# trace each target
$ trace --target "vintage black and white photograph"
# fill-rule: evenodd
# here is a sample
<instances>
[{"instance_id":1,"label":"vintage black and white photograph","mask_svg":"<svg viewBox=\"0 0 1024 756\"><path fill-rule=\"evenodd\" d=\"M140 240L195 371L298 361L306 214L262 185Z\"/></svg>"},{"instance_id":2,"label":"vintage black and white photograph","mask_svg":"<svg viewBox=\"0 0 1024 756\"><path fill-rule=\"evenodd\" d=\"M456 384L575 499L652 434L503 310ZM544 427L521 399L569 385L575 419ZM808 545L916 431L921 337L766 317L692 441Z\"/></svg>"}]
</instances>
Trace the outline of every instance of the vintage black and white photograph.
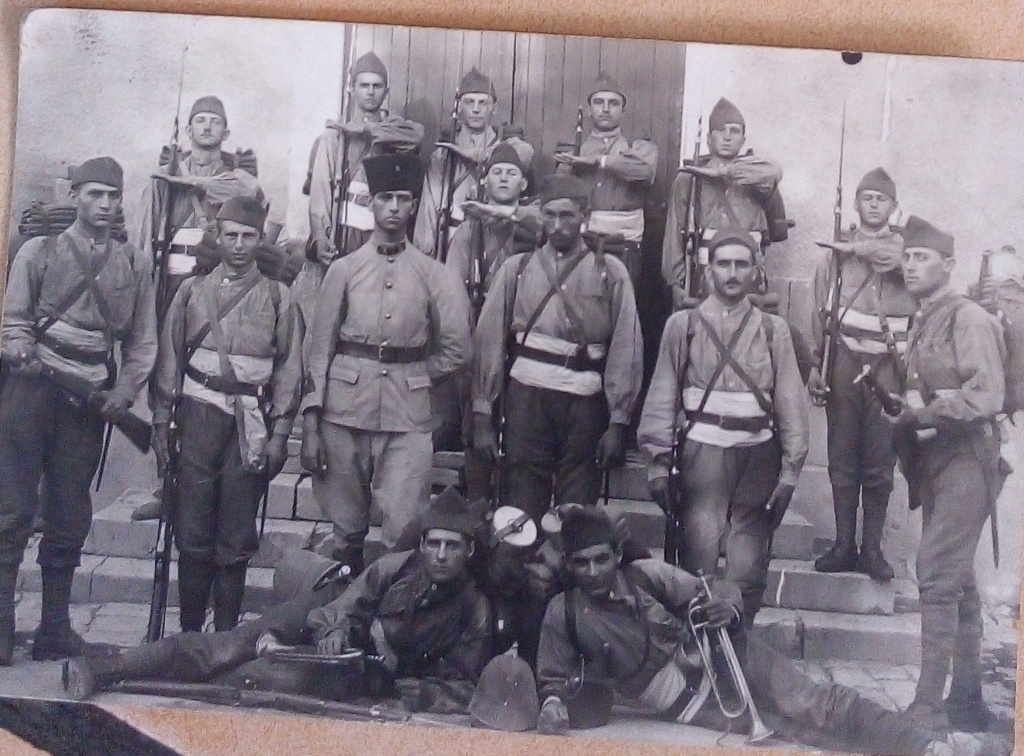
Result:
<instances>
[{"instance_id":1,"label":"vintage black and white photograph","mask_svg":"<svg viewBox=\"0 0 1024 756\"><path fill-rule=\"evenodd\" d=\"M31 12L23 22L0 367L0 727L40 748L88 733L153 754L222 752L133 722L132 710L230 711L240 718L287 714L312 731L336 720L519 733L688 746L824 750L884 756L1010 756L1013 740L1022 547L1024 367L1023 63L362 24L53 9Z\"/></svg>"}]
</instances>

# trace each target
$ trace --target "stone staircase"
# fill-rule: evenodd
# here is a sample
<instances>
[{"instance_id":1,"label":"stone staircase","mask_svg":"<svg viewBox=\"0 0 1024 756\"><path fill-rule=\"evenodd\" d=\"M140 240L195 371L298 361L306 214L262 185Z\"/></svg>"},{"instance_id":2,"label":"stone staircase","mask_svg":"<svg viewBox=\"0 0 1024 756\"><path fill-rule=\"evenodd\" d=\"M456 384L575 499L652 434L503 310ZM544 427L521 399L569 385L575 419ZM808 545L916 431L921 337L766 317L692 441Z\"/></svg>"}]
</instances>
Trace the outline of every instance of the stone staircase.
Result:
<instances>
[{"instance_id":1,"label":"stone staircase","mask_svg":"<svg viewBox=\"0 0 1024 756\"><path fill-rule=\"evenodd\" d=\"M919 621L914 609L916 590L904 579L883 586L859 574L824 575L813 571L812 556L829 542L807 512L830 511L827 478L821 465L808 465L793 504L775 535L765 605L756 622L768 626L776 641L801 658L837 658L905 664L917 662ZM74 603L104 604L110 602L147 605L151 595L157 522L132 522L131 511L151 495L147 489L129 488L111 504L96 512L71 597ZM271 483L263 541L249 569L244 610L258 612L266 608L272 600L273 567L285 549L316 547L331 532L314 498L310 479L300 479L297 441L292 439L286 469ZM610 475L608 508L611 513L624 515L635 538L661 556L664 536L664 515L649 498L645 472L636 456ZM460 455L441 453L435 455L434 482L438 487L458 481ZM27 554L18 580L22 591L31 593L40 590L39 572L33 554ZM383 552L380 536L380 512L371 512L371 529L366 543L369 560ZM178 605L176 565L172 565L169 606Z\"/></svg>"}]
</instances>

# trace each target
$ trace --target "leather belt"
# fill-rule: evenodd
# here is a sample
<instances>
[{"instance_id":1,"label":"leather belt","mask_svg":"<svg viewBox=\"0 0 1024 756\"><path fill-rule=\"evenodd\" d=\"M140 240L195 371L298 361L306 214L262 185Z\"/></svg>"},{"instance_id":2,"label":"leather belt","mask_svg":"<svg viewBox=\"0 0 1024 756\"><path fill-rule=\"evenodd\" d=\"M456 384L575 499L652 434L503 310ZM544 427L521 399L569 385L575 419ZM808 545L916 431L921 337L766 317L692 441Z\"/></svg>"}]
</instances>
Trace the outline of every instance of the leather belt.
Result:
<instances>
[{"instance_id":1,"label":"leather belt","mask_svg":"<svg viewBox=\"0 0 1024 756\"><path fill-rule=\"evenodd\" d=\"M106 365L113 355L109 351L101 352L88 350L61 342L56 339L46 332L36 333L36 342L42 344L61 357L86 365Z\"/></svg>"},{"instance_id":2,"label":"leather belt","mask_svg":"<svg viewBox=\"0 0 1024 756\"><path fill-rule=\"evenodd\" d=\"M209 374L201 371L189 364L185 369L185 374L199 384L214 391L230 395L241 395L262 398L265 393L265 385L237 381L218 375Z\"/></svg>"},{"instance_id":3,"label":"leather belt","mask_svg":"<svg viewBox=\"0 0 1024 756\"><path fill-rule=\"evenodd\" d=\"M603 372L606 362L606 358L594 359L584 352L580 352L570 355L561 355L530 347L517 343L514 348L514 356L520 357L566 368L577 372L588 371Z\"/></svg>"},{"instance_id":4,"label":"leather belt","mask_svg":"<svg viewBox=\"0 0 1024 756\"><path fill-rule=\"evenodd\" d=\"M770 428L769 418L765 415L754 417L739 417L727 416L706 412L686 411L686 417L691 422L697 422L716 426L729 431L742 431L753 433Z\"/></svg>"},{"instance_id":5,"label":"leather belt","mask_svg":"<svg viewBox=\"0 0 1024 756\"><path fill-rule=\"evenodd\" d=\"M383 363L412 363L424 361L429 355L429 349L427 345L415 346L392 346L385 342L379 345L357 342L338 340L336 347L336 354L343 354L377 361Z\"/></svg>"}]
</instances>

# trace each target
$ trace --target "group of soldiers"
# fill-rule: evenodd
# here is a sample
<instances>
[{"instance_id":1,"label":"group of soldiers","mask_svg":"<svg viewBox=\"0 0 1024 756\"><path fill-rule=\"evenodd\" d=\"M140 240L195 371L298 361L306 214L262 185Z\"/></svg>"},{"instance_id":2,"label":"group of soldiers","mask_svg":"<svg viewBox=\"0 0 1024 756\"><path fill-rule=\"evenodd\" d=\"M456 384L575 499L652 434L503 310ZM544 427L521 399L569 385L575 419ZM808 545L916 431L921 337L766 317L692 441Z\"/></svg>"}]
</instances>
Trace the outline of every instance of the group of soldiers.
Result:
<instances>
[{"instance_id":1,"label":"group of soldiers","mask_svg":"<svg viewBox=\"0 0 1024 756\"><path fill-rule=\"evenodd\" d=\"M308 244L276 243L252 154L224 152L228 115L218 97L200 97L188 117L189 150L167 149L147 191L140 244L119 241L114 228L124 183L121 167L110 157L85 161L69 177L77 221L60 235L30 240L13 258L4 308L0 456L0 664L12 662L16 574L41 501L42 619L31 651L34 659L72 658L64 682L78 698L126 678L244 681L330 696L396 692L411 710L484 712L496 693L477 681L513 642L530 667L532 724L551 734L607 720L613 691L668 719L699 722L706 692L686 647L695 634L686 612L734 637L756 701L778 713L878 752L965 753L979 745L945 734L988 727L980 671L981 613L972 559L999 480L997 415L1003 410L1003 336L993 316L949 287L954 238L915 216L896 226L896 185L882 168L866 174L856 190L857 227L832 239L814 283L823 319L809 357L772 306L764 274L764 252L788 227L778 194L781 167L747 150L744 116L724 98L709 113L706 155L684 165L673 185L661 267L674 304L635 433L648 462L651 494L667 514L666 563L657 561L596 506L609 469L624 458L643 378L643 346L636 301L646 196L656 176L657 147L620 132L628 93L603 73L588 93L591 133L555 155L556 173L536 181L533 148L513 130L492 125L497 98L492 81L474 68L460 82L455 124L421 169L422 125L385 112L389 72L370 52L350 70L345 120L329 123L310 157ZM753 625L765 587L773 537L792 500L809 444L808 393L826 406L837 542L814 566L824 572L859 570L882 582L894 577L880 547L898 449L925 525L917 566L922 610L922 668L915 701L905 713L888 712L840 686L820 686L760 639ZM105 659L93 658L67 617L71 585L91 519L89 485L101 460L104 424L121 422L148 383L158 465L175 495L136 515L168 518L176 538L182 634ZM302 425L301 462L332 531L325 579L300 582L289 600L254 622L238 624L248 562L257 550L259 498L283 466L297 415ZM283 644L311 643L329 659L362 648L361 673L338 675L273 661ZM433 451L447 442L466 445L466 498L450 489L431 500ZM363 558L373 504L381 510L387 555L366 566ZM88 397L70 393L53 379L70 373L93 387ZM212 594L215 633L201 632ZM864 507L861 547L855 545L857 506ZM507 669L486 679L521 679Z\"/></svg>"}]
</instances>

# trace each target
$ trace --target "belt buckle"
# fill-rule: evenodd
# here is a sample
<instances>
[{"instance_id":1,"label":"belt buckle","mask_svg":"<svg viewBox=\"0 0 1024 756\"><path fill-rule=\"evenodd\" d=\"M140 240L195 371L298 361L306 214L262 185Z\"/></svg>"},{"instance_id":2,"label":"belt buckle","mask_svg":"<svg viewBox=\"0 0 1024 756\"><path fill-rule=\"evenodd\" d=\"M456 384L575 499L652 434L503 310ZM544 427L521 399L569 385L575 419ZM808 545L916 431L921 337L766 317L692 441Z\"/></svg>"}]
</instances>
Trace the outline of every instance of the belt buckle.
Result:
<instances>
[{"instance_id":1,"label":"belt buckle","mask_svg":"<svg viewBox=\"0 0 1024 756\"><path fill-rule=\"evenodd\" d=\"M378 362L385 362L385 349L387 346L387 341L382 341L378 348Z\"/></svg>"}]
</instances>

